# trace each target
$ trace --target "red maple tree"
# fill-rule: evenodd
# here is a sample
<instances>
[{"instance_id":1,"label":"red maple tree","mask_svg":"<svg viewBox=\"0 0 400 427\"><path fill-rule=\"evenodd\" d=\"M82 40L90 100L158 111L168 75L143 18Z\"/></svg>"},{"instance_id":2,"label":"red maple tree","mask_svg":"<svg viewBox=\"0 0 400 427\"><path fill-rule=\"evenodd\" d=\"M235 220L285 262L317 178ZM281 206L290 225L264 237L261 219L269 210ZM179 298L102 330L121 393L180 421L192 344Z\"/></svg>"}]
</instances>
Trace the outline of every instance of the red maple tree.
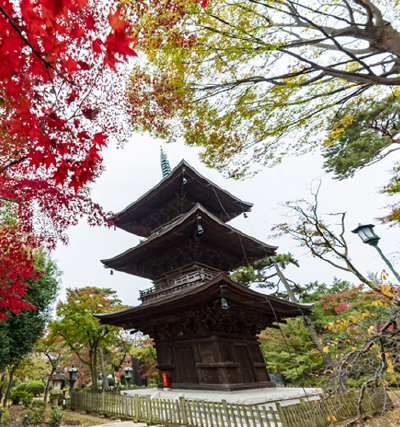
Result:
<instances>
[{"instance_id":1,"label":"red maple tree","mask_svg":"<svg viewBox=\"0 0 400 427\"><path fill-rule=\"evenodd\" d=\"M1 116L0 127L0 319L7 314L2 310L6 307L15 312L31 306L21 298L26 289L25 280L33 275L33 261L30 255L32 249L39 246L53 248L58 240L67 241L65 229L86 215L91 225L105 223L105 217L100 207L91 200L89 184L101 173L102 150L112 134L121 142L127 137L125 124L121 117L124 113L125 77L128 71L126 66L128 58L137 55L131 46L136 39L129 35L129 24L124 17L123 6L113 0L0 0L0 112Z\"/></svg>"}]
</instances>

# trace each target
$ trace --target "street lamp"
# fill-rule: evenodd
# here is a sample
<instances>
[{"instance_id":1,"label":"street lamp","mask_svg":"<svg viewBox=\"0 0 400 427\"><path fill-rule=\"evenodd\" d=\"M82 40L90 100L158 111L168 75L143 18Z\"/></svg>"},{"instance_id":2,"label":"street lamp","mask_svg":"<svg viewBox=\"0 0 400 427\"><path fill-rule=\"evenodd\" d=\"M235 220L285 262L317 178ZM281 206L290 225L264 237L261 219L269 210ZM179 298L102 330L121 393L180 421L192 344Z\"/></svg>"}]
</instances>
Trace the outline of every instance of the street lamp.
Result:
<instances>
[{"instance_id":1,"label":"street lamp","mask_svg":"<svg viewBox=\"0 0 400 427\"><path fill-rule=\"evenodd\" d=\"M74 389L74 385L77 379L76 378L76 374L78 371L78 370L73 363L70 369L68 369L69 376L70 390L69 394L71 395Z\"/></svg>"},{"instance_id":2,"label":"street lamp","mask_svg":"<svg viewBox=\"0 0 400 427\"><path fill-rule=\"evenodd\" d=\"M130 364L126 363L126 367L124 368L125 374L125 379L127 383L127 389L130 389L130 381L132 380L132 376L133 368L129 367L129 365Z\"/></svg>"},{"instance_id":3,"label":"street lamp","mask_svg":"<svg viewBox=\"0 0 400 427\"><path fill-rule=\"evenodd\" d=\"M400 282L400 277L393 267L389 260L385 257L378 245L378 241L381 239L376 234L373 229L375 225L369 224L366 225L359 225L356 229L352 230L352 233L358 234L364 243L369 245L375 247L381 257L393 273L397 280Z\"/></svg>"}]
</instances>

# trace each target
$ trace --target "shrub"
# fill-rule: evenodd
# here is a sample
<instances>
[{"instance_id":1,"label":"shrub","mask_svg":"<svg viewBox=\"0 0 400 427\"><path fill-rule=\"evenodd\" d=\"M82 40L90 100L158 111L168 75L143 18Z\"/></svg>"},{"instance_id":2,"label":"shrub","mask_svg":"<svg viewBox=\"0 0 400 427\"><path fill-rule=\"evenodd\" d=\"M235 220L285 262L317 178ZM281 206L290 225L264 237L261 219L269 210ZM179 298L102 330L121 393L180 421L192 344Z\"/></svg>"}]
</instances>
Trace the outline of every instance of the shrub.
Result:
<instances>
[{"instance_id":1,"label":"shrub","mask_svg":"<svg viewBox=\"0 0 400 427\"><path fill-rule=\"evenodd\" d=\"M23 399L29 397L33 398L33 394L25 391L14 390L10 395L10 399L12 400L12 404L14 405L18 405Z\"/></svg>"},{"instance_id":2,"label":"shrub","mask_svg":"<svg viewBox=\"0 0 400 427\"><path fill-rule=\"evenodd\" d=\"M109 387L112 387L110 386L114 387L115 385L115 379L113 378L108 378Z\"/></svg>"},{"instance_id":3,"label":"shrub","mask_svg":"<svg viewBox=\"0 0 400 427\"><path fill-rule=\"evenodd\" d=\"M0 419L0 424L3 420L4 422L4 419L9 417L10 415L8 410L6 406L5 408L3 408L4 410L2 419Z\"/></svg>"},{"instance_id":4,"label":"shrub","mask_svg":"<svg viewBox=\"0 0 400 427\"><path fill-rule=\"evenodd\" d=\"M32 409L37 410L43 410L43 412L46 408L46 402L45 402L41 400L34 400L32 404Z\"/></svg>"},{"instance_id":5,"label":"shrub","mask_svg":"<svg viewBox=\"0 0 400 427\"><path fill-rule=\"evenodd\" d=\"M45 392L45 385L40 381L33 381L28 383L27 382L25 391L32 393L36 397Z\"/></svg>"},{"instance_id":6,"label":"shrub","mask_svg":"<svg viewBox=\"0 0 400 427\"><path fill-rule=\"evenodd\" d=\"M71 403L71 399L69 398L68 397L65 401L65 403L64 408L66 409L70 409Z\"/></svg>"},{"instance_id":7,"label":"shrub","mask_svg":"<svg viewBox=\"0 0 400 427\"><path fill-rule=\"evenodd\" d=\"M64 416L64 412L63 411L53 410L50 413L49 422L52 427L56 427L60 426Z\"/></svg>"},{"instance_id":8,"label":"shrub","mask_svg":"<svg viewBox=\"0 0 400 427\"><path fill-rule=\"evenodd\" d=\"M25 407L25 408L29 408L33 400L33 395L32 393L28 393L27 395L22 398L22 402Z\"/></svg>"},{"instance_id":9,"label":"shrub","mask_svg":"<svg viewBox=\"0 0 400 427\"><path fill-rule=\"evenodd\" d=\"M16 386L14 390L19 391L27 391L26 389L27 383L24 382L20 383L17 387Z\"/></svg>"},{"instance_id":10,"label":"shrub","mask_svg":"<svg viewBox=\"0 0 400 427\"><path fill-rule=\"evenodd\" d=\"M41 423L45 421L45 414L44 410L39 410L27 409L23 411L23 414L28 416L28 418L27 419L30 424L34 424Z\"/></svg>"}]
</instances>

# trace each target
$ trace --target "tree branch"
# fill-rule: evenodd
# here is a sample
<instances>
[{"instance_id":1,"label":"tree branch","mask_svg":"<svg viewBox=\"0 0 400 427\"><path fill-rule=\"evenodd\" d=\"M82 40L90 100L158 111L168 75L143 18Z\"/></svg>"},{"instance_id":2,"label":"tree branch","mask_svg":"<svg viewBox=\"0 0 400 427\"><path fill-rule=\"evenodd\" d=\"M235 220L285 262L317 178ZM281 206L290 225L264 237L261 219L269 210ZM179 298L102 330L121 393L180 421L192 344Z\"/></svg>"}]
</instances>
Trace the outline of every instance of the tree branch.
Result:
<instances>
[{"instance_id":1,"label":"tree branch","mask_svg":"<svg viewBox=\"0 0 400 427\"><path fill-rule=\"evenodd\" d=\"M2 173L7 170L7 169L20 163L28 159L28 156L24 156L20 158L11 162L8 164L0 168L0 173Z\"/></svg>"}]
</instances>

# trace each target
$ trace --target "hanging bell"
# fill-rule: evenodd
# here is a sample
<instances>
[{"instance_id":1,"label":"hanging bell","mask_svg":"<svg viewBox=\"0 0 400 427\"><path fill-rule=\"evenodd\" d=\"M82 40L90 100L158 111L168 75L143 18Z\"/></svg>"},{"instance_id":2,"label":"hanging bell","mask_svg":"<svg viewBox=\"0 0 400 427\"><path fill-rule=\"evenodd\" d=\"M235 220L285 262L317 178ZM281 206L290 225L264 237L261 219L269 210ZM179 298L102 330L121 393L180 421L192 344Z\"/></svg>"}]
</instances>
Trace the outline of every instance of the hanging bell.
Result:
<instances>
[{"instance_id":1,"label":"hanging bell","mask_svg":"<svg viewBox=\"0 0 400 427\"><path fill-rule=\"evenodd\" d=\"M198 234L202 234L204 231L203 227L199 224L198 223L197 230Z\"/></svg>"},{"instance_id":2,"label":"hanging bell","mask_svg":"<svg viewBox=\"0 0 400 427\"><path fill-rule=\"evenodd\" d=\"M110 275L114 275L114 273L112 269L110 271Z\"/></svg>"},{"instance_id":3,"label":"hanging bell","mask_svg":"<svg viewBox=\"0 0 400 427\"><path fill-rule=\"evenodd\" d=\"M229 309L230 307L227 302L225 298L221 298L221 308L225 310Z\"/></svg>"}]
</instances>

